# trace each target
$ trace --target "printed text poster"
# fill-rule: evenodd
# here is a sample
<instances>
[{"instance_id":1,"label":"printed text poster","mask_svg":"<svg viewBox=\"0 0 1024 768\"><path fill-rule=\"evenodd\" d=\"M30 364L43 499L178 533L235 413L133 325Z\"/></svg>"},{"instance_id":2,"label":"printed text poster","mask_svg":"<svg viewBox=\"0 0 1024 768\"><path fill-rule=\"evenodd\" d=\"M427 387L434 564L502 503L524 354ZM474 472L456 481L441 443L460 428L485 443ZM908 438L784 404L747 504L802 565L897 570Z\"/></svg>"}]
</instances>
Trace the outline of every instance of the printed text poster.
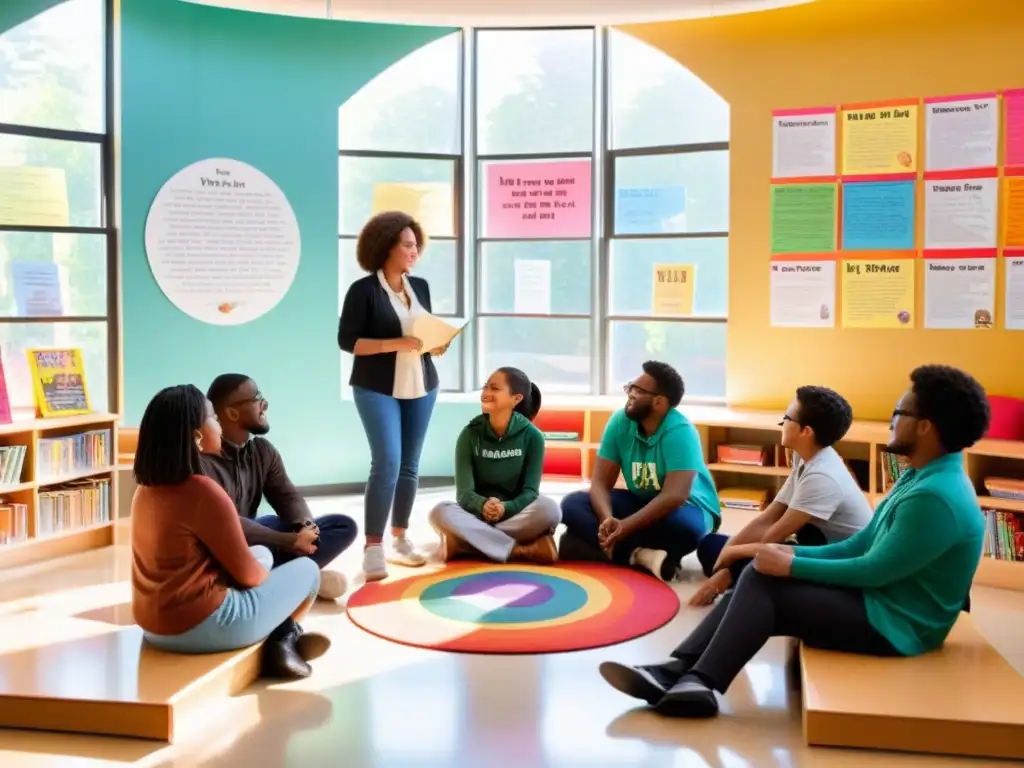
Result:
<instances>
[{"instance_id":1,"label":"printed text poster","mask_svg":"<svg viewBox=\"0 0 1024 768\"><path fill-rule=\"evenodd\" d=\"M926 259L924 263L925 274L924 287L925 296L924 327L931 329L988 329L993 328L995 309L996 262L994 258L952 258Z\"/></svg>"},{"instance_id":2,"label":"printed text poster","mask_svg":"<svg viewBox=\"0 0 1024 768\"><path fill-rule=\"evenodd\" d=\"M925 99L925 171L945 171L996 167L998 154L1000 110L996 93L971 96Z\"/></svg>"},{"instance_id":3,"label":"printed text poster","mask_svg":"<svg viewBox=\"0 0 1024 768\"><path fill-rule=\"evenodd\" d=\"M832 260L817 260L803 261L773 260L770 265L771 325L777 327L833 328L835 324L836 262Z\"/></svg>"},{"instance_id":4,"label":"printed text poster","mask_svg":"<svg viewBox=\"0 0 1024 768\"><path fill-rule=\"evenodd\" d=\"M830 253L836 250L837 210L838 187L835 183L822 184L776 184L771 186L771 254L797 254Z\"/></svg>"},{"instance_id":5,"label":"printed text poster","mask_svg":"<svg viewBox=\"0 0 1024 768\"><path fill-rule=\"evenodd\" d=\"M796 178L835 177L836 173L837 152L836 141L836 108L816 108L803 110L780 110L773 113L773 177L777 179Z\"/></svg>"},{"instance_id":6,"label":"printed text poster","mask_svg":"<svg viewBox=\"0 0 1024 768\"><path fill-rule=\"evenodd\" d=\"M849 260L842 262L842 328L906 329L915 327L915 258L881 258Z\"/></svg>"},{"instance_id":7,"label":"printed text poster","mask_svg":"<svg viewBox=\"0 0 1024 768\"><path fill-rule=\"evenodd\" d=\"M913 250L915 246L915 181L887 181L883 182L849 182L843 185L842 204L842 246L844 250L866 251L881 250Z\"/></svg>"},{"instance_id":8,"label":"printed text poster","mask_svg":"<svg viewBox=\"0 0 1024 768\"><path fill-rule=\"evenodd\" d=\"M695 265L663 264L655 264L653 278L652 315L661 316L685 317L693 314L695 271Z\"/></svg>"},{"instance_id":9,"label":"printed text poster","mask_svg":"<svg viewBox=\"0 0 1024 768\"><path fill-rule=\"evenodd\" d=\"M925 181L925 193L924 197L925 215L924 248L930 250L996 248L997 231L998 179L994 177L963 179L930 179Z\"/></svg>"},{"instance_id":10,"label":"printed text poster","mask_svg":"<svg viewBox=\"0 0 1024 768\"><path fill-rule=\"evenodd\" d=\"M918 167L917 150L918 128L918 106L916 102L908 102L860 108L844 109L841 114L842 136L842 175L855 175L903 174L916 172Z\"/></svg>"}]
</instances>

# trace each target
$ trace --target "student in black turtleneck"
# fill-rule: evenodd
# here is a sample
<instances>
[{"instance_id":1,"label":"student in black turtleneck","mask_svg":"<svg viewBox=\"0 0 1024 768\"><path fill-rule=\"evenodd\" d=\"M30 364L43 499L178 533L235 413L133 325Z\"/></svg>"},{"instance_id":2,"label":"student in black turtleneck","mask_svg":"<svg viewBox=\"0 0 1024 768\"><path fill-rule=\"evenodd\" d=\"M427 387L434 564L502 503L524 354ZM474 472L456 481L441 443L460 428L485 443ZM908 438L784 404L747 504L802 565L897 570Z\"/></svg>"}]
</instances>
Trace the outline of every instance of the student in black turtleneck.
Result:
<instances>
[{"instance_id":1,"label":"student in black turtleneck","mask_svg":"<svg viewBox=\"0 0 1024 768\"><path fill-rule=\"evenodd\" d=\"M346 592L346 580L341 573L324 569L353 542L357 534L357 525L351 517L339 514L326 515L314 519L304 498L288 477L280 454L264 436L269 430L267 415L268 403L252 379L243 374L229 373L218 376L209 387L207 397L214 407L223 432L220 453L202 453L201 460L204 472L222 486L235 503L248 545L265 545L273 552L275 565L300 556L308 556L322 568L319 598L336 599ZM256 517L264 496L276 514Z\"/></svg>"}]
</instances>

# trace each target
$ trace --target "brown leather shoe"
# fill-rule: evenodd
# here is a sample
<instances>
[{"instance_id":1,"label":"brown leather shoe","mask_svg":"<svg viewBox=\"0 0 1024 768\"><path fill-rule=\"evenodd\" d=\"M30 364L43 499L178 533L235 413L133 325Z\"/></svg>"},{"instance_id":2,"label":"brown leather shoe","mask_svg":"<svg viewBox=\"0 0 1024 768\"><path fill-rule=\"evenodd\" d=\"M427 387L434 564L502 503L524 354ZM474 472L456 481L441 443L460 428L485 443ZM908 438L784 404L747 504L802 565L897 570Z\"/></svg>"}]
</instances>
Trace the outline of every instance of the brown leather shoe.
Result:
<instances>
[{"instance_id":1,"label":"brown leather shoe","mask_svg":"<svg viewBox=\"0 0 1024 768\"><path fill-rule=\"evenodd\" d=\"M512 551L512 558L525 560L540 564L555 564L558 560L558 552L552 535L545 535L527 544L517 544Z\"/></svg>"},{"instance_id":2,"label":"brown leather shoe","mask_svg":"<svg viewBox=\"0 0 1024 768\"><path fill-rule=\"evenodd\" d=\"M309 662L321 657L328 651L331 646L331 640L326 636L317 632L304 632L295 640L295 649L304 661Z\"/></svg>"}]
</instances>

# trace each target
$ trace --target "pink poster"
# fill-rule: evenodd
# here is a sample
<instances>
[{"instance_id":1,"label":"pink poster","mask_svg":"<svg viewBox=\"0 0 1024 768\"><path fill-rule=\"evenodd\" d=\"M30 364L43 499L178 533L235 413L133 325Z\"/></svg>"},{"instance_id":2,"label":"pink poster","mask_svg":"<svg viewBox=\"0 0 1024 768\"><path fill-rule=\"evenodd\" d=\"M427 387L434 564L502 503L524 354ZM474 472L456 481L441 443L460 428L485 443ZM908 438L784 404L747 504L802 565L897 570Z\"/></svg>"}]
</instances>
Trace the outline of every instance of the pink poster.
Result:
<instances>
[{"instance_id":1,"label":"pink poster","mask_svg":"<svg viewBox=\"0 0 1024 768\"><path fill-rule=\"evenodd\" d=\"M523 239L558 238L585 238L591 236L591 160L574 160L570 161L518 162L499 162L486 165L486 187L484 236L490 238Z\"/></svg>"},{"instance_id":2,"label":"pink poster","mask_svg":"<svg viewBox=\"0 0 1024 768\"><path fill-rule=\"evenodd\" d=\"M1006 126L1005 139L1005 156L1004 165L1009 166L1024 166L1024 88L1004 91L1004 102Z\"/></svg>"}]
</instances>

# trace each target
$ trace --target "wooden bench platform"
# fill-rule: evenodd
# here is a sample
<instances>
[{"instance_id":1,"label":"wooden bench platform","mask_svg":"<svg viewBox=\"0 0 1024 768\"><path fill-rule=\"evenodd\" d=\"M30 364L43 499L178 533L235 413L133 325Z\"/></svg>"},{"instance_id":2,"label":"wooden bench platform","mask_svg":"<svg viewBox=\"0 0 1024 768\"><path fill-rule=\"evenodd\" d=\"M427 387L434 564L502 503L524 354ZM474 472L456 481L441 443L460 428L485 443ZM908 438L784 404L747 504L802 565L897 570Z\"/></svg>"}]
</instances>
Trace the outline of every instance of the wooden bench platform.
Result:
<instances>
[{"instance_id":1,"label":"wooden bench platform","mask_svg":"<svg viewBox=\"0 0 1024 768\"><path fill-rule=\"evenodd\" d=\"M910 659L878 659L800 647L804 734L808 745L861 748L965 756L1024 759L1024 679L983 637L968 614L963 614L941 650Z\"/></svg>"},{"instance_id":2,"label":"wooden bench platform","mask_svg":"<svg viewBox=\"0 0 1024 768\"><path fill-rule=\"evenodd\" d=\"M257 678L259 671L259 646L229 653L202 655L166 654L144 644L140 628L35 611L0 617L0 728L18 728L132 737L173 742L176 728L189 716L199 716L225 697L239 693Z\"/></svg>"}]
</instances>

